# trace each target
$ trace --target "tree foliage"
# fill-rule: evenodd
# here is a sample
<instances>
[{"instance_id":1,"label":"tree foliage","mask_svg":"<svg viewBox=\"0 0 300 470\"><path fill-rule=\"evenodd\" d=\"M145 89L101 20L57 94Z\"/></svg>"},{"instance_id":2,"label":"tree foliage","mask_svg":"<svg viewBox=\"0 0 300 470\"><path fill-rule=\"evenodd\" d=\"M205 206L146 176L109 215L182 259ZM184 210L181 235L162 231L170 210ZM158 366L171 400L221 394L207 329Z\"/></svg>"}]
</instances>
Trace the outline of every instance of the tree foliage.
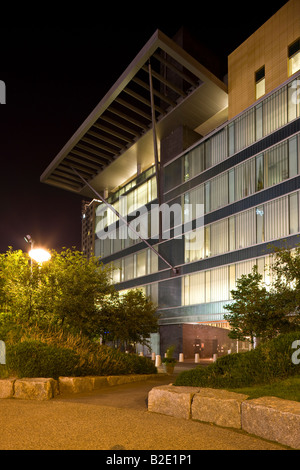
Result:
<instances>
[{"instance_id":1,"label":"tree foliage","mask_svg":"<svg viewBox=\"0 0 300 470\"><path fill-rule=\"evenodd\" d=\"M60 253L52 251L50 261L46 262L41 265L31 261L27 253L10 249L5 253L0 255L0 313L2 310L2 320L3 324L3 312L10 321L31 325L36 323L40 326L54 326L71 332L83 334L91 338L100 336L105 337L120 344L135 343L140 342L145 345L151 334L157 330L156 306L140 291L129 291L124 295L120 295L115 289L111 282L111 268L102 264L97 257L86 258L80 251L65 249Z\"/></svg>"},{"instance_id":2,"label":"tree foliage","mask_svg":"<svg viewBox=\"0 0 300 470\"><path fill-rule=\"evenodd\" d=\"M16 317L23 321L35 322L36 321L65 326L90 334L94 317L97 313L96 305L107 295L114 293L110 280L110 270L99 262L96 258L86 259L80 251L67 249L59 253L52 251L52 259L41 266L34 262L32 264L26 252L9 250L0 257L0 298L2 309L6 312L10 312Z\"/></svg>"},{"instance_id":3,"label":"tree foliage","mask_svg":"<svg viewBox=\"0 0 300 470\"><path fill-rule=\"evenodd\" d=\"M231 291L233 302L223 307L231 313L223 316L229 322L232 329L230 335L232 337L243 341L246 337L250 337L250 341L254 343L254 337L260 336L268 310L267 301L266 303L267 293L266 289L262 284L262 275L258 273L257 266L254 266L252 272L247 275L243 275L236 281L236 289Z\"/></svg>"},{"instance_id":4,"label":"tree foliage","mask_svg":"<svg viewBox=\"0 0 300 470\"><path fill-rule=\"evenodd\" d=\"M36 289L38 285L37 270L31 270L31 268L29 256L20 250L16 251L10 249L4 254L0 254L0 301L1 309L6 313L11 312L18 317L29 318L31 314L34 310L34 306L37 301L36 295Z\"/></svg>"},{"instance_id":5,"label":"tree foliage","mask_svg":"<svg viewBox=\"0 0 300 470\"><path fill-rule=\"evenodd\" d=\"M274 259L269 272L271 283L267 286L263 281L263 277L258 271L257 266L254 266L251 273L247 275L243 275L236 281L236 289L231 290L232 302L224 307L229 313L224 316L232 328L230 334L232 338L243 340L248 337L253 344L254 337L257 337L264 341L274 338L280 333L285 333L300 328L300 247L293 250L286 248L274 248Z\"/></svg>"},{"instance_id":6,"label":"tree foliage","mask_svg":"<svg viewBox=\"0 0 300 470\"><path fill-rule=\"evenodd\" d=\"M158 331L158 318L156 314L156 306L145 296L141 290L140 289L130 290L124 294L117 293L105 301L99 311L99 327L103 341L113 341L125 349L129 348L130 343L138 343L147 345L151 334Z\"/></svg>"}]
</instances>

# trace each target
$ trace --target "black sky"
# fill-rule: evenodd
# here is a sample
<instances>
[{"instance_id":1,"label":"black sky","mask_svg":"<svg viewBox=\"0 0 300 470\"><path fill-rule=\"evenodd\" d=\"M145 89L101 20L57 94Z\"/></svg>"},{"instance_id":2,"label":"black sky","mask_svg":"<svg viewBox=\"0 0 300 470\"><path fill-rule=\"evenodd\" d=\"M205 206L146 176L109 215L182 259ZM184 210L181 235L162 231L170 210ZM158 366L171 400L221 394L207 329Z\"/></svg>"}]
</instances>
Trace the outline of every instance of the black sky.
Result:
<instances>
[{"instance_id":1,"label":"black sky","mask_svg":"<svg viewBox=\"0 0 300 470\"><path fill-rule=\"evenodd\" d=\"M63 247L81 247L81 198L73 193L40 183L40 176L49 164L134 58L156 29L160 29L171 38L183 24L201 42L225 58L287 1L264 2L252 0L251 9L246 10L243 3L226 4L213 2L204 8L201 2L181 3L175 12L175 3L164 3L164 12L158 13L157 3L148 3L136 9L126 6L123 17L120 13L117 19L113 4L110 11L96 17L93 10L77 11L77 22L71 21L71 16L59 24L54 21L43 26L40 21L30 25L25 21L19 26L5 26L0 31L0 79L6 83L7 104L0 107L0 252L5 252L8 246L18 249L28 250L23 236L30 233L38 244L59 250Z\"/></svg>"}]
</instances>

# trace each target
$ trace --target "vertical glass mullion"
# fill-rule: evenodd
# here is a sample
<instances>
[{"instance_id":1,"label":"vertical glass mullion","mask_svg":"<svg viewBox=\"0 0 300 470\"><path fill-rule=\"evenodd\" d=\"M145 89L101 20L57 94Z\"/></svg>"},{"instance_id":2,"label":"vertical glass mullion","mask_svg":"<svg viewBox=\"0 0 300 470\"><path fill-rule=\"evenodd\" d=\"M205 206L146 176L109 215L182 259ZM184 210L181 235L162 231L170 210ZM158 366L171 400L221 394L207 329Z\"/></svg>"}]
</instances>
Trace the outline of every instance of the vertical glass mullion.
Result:
<instances>
[{"instance_id":1,"label":"vertical glass mullion","mask_svg":"<svg viewBox=\"0 0 300 470\"><path fill-rule=\"evenodd\" d=\"M294 194L289 195L289 234L293 234L298 232L299 228L298 211L298 194L296 193L292 193Z\"/></svg>"},{"instance_id":2,"label":"vertical glass mullion","mask_svg":"<svg viewBox=\"0 0 300 470\"><path fill-rule=\"evenodd\" d=\"M211 212L210 211L210 189L211 183L209 182L208 181L205 185L205 213Z\"/></svg>"},{"instance_id":3,"label":"vertical glass mullion","mask_svg":"<svg viewBox=\"0 0 300 470\"><path fill-rule=\"evenodd\" d=\"M289 166L289 178L296 176L298 173L298 168L297 147L297 136L290 139L289 138L288 145Z\"/></svg>"},{"instance_id":4,"label":"vertical glass mullion","mask_svg":"<svg viewBox=\"0 0 300 470\"><path fill-rule=\"evenodd\" d=\"M234 122L228 125L228 155L230 156L234 154L235 152L235 126Z\"/></svg>"},{"instance_id":5,"label":"vertical glass mullion","mask_svg":"<svg viewBox=\"0 0 300 470\"><path fill-rule=\"evenodd\" d=\"M235 200L235 170L233 169L229 171L229 176L228 180L229 188L229 203L233 203Z\"/></svg>"}]
</instances>

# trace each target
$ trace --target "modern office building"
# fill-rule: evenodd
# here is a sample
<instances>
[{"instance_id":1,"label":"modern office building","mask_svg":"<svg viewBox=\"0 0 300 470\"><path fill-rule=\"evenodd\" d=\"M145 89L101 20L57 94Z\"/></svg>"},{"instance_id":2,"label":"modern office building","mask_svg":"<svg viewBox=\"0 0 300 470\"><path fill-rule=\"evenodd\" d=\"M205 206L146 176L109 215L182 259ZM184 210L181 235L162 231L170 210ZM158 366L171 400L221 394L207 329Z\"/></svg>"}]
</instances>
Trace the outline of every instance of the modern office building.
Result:
<instances>
[{"instance_id":1,"label":"modern office building","mask_svg":"<svg viewBox=\"0 0 300 470\"><path fill-rule=\"evenodd\" d=\"M162 354L170 344L176 344L178 351L191 358L197 352L210 357L213 352L235 348L227 335L229 326L224 319L224 305L230 301L230 293L240 275L250 273L255 263L267 282L269 274L266 269L272 261L270 246L288 240L291 247L299 243L300 217L300 0L291 0L228 56L228 77L221 66L201 49L187 42L182 34L173 40L157 31L42 175L41 181L76 192L84 197L103 201L92 204L94 217L93 250L105 262L115 265L114 281L119 291L140 287L157 303L160 316L160 334L153 336L153 349ZM163 215L159 224L158 207Z\"/></svg>"},{"instance_id":2,"label":"modern office building","mask_svg":"<svg viewBox=\"0 0 300 470\"><path fill-rule=\"evenodd\" d=\"M94 255L95 242L96 230L96 210L98 206L100 201L93 199L92 201L88 201L84 200L82 203L82 251L88 259Z\"/></svg>"}]
</instances>

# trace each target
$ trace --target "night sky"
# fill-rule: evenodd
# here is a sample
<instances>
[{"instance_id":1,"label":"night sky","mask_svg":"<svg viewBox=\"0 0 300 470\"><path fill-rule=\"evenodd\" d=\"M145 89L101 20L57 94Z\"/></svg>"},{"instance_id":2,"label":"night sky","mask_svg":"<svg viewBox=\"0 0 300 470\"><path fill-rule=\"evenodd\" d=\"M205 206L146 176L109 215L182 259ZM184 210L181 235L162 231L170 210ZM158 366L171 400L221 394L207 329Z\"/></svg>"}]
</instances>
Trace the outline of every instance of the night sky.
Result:
<instances>
[{"instance_id":1,"label":"night sky","mask_svg":"<svg viewBox=\"0 0 300 470\"><path fill-rule=\"evenodd\" d=\"M15 249L29 250L23 236L30 234L38 245L58 250L62 248L75 246L81 250L81 197L67 191L40 183L40 176L49 164L107 92L151 36L158 28L171 38L183 24L200 41L224 58L280 8L286 1L263 2L255 0L251 4L251 11L246 11L241 1L238 19L232 19L234 15L228 6L211 2L210 10L204 12L200 2L190 2L176 10L175 3L163 4L170 5L169 11L177 10L172 14L159 14L153 3L145 4L141 11L125 9L123 21L114 19L114 12L98 16L96 25L94 11L85 11L82 21L78 21L81 15L79 10L76 23L68 19L59 25L54 22L42 27L40 21L30 26L25 20L20 26L6 24L0 31L0 79L6 83L6 105L0 105L0 252L5 252L10 245Z\"/></svg>"}]
</instances>

